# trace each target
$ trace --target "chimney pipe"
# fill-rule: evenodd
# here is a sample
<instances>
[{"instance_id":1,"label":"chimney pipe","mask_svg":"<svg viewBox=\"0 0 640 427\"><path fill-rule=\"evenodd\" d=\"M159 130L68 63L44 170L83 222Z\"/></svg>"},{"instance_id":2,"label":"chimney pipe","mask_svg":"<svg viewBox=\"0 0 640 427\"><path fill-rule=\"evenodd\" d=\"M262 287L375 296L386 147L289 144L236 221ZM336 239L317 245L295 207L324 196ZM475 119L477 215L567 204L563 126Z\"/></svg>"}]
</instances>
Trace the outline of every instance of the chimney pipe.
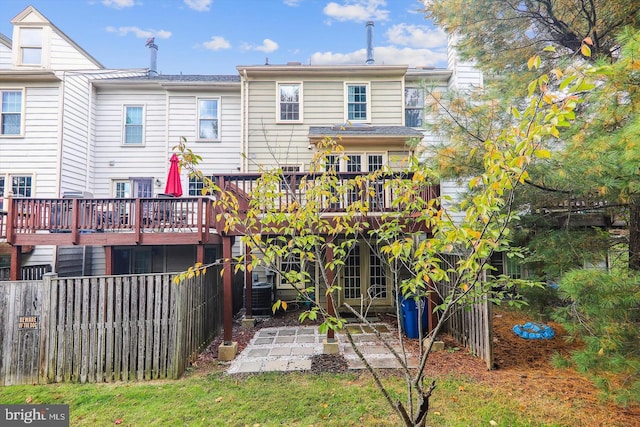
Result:
<instances>
[{"instance_id":1,"label":"chimney pipe","mask_svg":"<svg viewBox=\"0 0 640 427\"><path fill-rule=\"evenodd\" d=\"M156 38L152 37L147 40L146 45L149 49L150 57L150 61L148 73L149 76L157 76L157 55L158 47L155 43L155 39Z\"/></svg>"},{"instance_id":2,"label":"chimney pipe","mask_svg":"<svg viewBox=\"0 0 640 427\"><path fill-rule=\"evenodd\" d=\"M366 64L369 65L374 64L375 62L373 54L373 32L374 22L369 20L366 24L367 46L367 55Z\"/></svg>"}]
</instances>

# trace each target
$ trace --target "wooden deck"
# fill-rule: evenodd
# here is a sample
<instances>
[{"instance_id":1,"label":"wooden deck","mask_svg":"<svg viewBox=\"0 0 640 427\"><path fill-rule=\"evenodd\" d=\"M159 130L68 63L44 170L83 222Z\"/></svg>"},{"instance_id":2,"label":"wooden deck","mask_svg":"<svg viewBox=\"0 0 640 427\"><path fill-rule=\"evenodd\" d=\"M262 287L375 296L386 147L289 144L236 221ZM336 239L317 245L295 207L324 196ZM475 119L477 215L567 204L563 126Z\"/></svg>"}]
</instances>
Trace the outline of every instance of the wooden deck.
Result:
<instances>
[{"instance_id":1,"label":"wooden deck","mask_svg":"<svg viewBox=\"0 0 640 427\"><path fill-rule=\"evenodd\" d=\"M126 245L174 245L220 243L220 239L215 230L211 199L204 197L190 198L140 198L132 199L98 198L85 199L81 198L66 199L22 198L9 198L6 215L0 216L0 238L5 238L8 243L15 246L34 245L92 245L103 246Z\"/></svg>"}]
</instances>

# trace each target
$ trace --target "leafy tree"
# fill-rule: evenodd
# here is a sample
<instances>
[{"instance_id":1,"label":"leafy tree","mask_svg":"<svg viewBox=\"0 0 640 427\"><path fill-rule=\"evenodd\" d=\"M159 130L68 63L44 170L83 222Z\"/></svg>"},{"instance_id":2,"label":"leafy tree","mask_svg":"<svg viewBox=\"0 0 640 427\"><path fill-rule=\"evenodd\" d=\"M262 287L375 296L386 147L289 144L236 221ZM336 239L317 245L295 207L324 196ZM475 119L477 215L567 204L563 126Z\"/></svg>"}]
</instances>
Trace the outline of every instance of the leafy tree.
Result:
<instances>
[{"instance_id":1,"label":"leafy tree","mask_svg":"<svg viewBox=\"0 0 640 427\"><path fill-rule=\"evenodd\" d=\"M487 90L483 99L462 100L454 94L452 100L436 101L436 105L456 105L455 109L447 109L450 120L441 121L435 129L451 135L453 143L441 148L437 157L445 170L468 170L477 167L480 157L460 156L487 138L492 138L496 130L484 117L500 117L498 121L509 122L508 108L524 101L520 81L526 76L520 65L532 50L546 48L538 65L550 75L548 86L559 91L567 89L561 82L574 87L583 94L583 101L576 111L577 119L574 126L560 130L562 143L553 142L547 147L552 153L551 157L533 165L530 179L517 197L520 205L527 203L535 210L530 213L541 216L534 208L542 206L565 205L569 202L579 202L583 205L569 204L568 212L598 211L609 218L627 220L629 232L629 267L640 271L640 199L637 166L638 159L635 136L638 130L639 82L637 57L639 45L640 7L636 1L609 2L592 0L480 1L470 3L459 0L431 0L425 2L426 14L447 29L458 35L458 49L463 57L475 60L478 65L495 77L487 79ZM574 67L580 70L571 82L556 73L562 67ZM557 225L550 225L552 229L565 228Z\"/></svg>"},{"instance_id":2,"label":"leafy tree","mask_svg":"<svg viewBox=\"0 0 640 427\"><path fill-rule=\"evenodd\" d=\"M425 340L420 342L419 368L410 369L403 349L398 353L378 334L379 339L389 348L403 367L407 383L405 399L396 401L385 386L384 380L364 358L348 327L343 330L356 353L373 376L380 391L407 426L425 426L430 400L436 382L425 379L424 370L435 340L454 310L494 296L492 288L482 279L489 268L487 261L495 250L504 249L509 232L508 226L515 216L513 209L514 191L528 179L527 170L533 159L550 157L550 153L542 148L542 142L557 135L559 126L565 126L572 116L578 100L570 96L560 103L546 87L547 75L543 75L530 86L529 101L522 109L514 108L511 126L505 127L492 139L483 141L481 170L468 181L472 193L459 205L465 214L462 222L454 222L445 208L444 199L432 197L433 172L414 158L408 158L406 169L398 173L387 169L344 179L330 165L329 156L345 156L337 140L327 139L319 145L309 172L301 175L288 174L278 167L263 170L261 176L246 194L239 191L237 186L219 186L205 179L197 169L198 157L183 144L178 148L192 168L217 195L215 206L222 233L234 231L243 233L242 241L251 251L251 260L241 256L237 260L236 269L266 267L274 270L289 283L295 285L301 299L316 302L310 293L319 291L325 300L302 314L301 319L322 318L321 331L341 330L345 323L338 305L340 289L337 279L346 259L358 241L370 241L377 255L392 271L394 292L406 298L429 296L440 301L436 309L439 319ZM283 268L278 260L292 257L302 266L298 269ZM334 205L348 200L345 214L331 215ZM391 208L381 216L371 215L383 201ZM354 315L367 322L361 311L346 304L342 304ZM463 254L454 262L447 262L443 254ZM312 263L319 272L318 277L303 267ZM273 309L286 308L286 301L277 301ZM382 199L385 194L394 194L391 200ZM436 285L448 281L446 288Z\"/></svg>"}]
</instances>

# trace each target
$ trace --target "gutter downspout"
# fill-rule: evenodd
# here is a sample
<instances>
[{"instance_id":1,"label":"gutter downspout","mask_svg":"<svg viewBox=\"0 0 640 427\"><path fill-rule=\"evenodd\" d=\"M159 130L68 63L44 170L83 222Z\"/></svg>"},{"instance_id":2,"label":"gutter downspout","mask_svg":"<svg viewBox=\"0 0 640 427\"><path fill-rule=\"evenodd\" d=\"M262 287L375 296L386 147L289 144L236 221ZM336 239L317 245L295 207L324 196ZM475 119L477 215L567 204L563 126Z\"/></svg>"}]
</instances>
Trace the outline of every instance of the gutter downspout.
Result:
<instances>
[{"instance_id":1,"label":"gutter downspout","mask_svg":"<svg viewBox=\"0 0 640 427\"><path fill-rule=\"evenodd\" d=\"M56 188L57 197L61 197L62 174L63 166L62 168L63 159L64 137L65 100L66 78L67 71L62 71L62 76L60 86L60 100L59 107L60 105L58 124L59 122L58 133L58 156L56 168L57 181ZM57 266L58 246L54 245L52 250L53 272L57 272Z\"/></svg>"},{"instance_id":2,"label":"gutter downspout","mask_svg":"<svg viewBox=\"0 0 640 427\"><path fill-rule=\"evenodd\" d=\"M242 105L241 120L243 124L241 130L241 153L242 159L241 158L242 171L240 172L247 173L248 171L248 160L249 156L248 149L249 144L248 141L248 99L249 95L248 78L246 67L243 71L243 84L241 90Z\"/></svg>"}]
</instances>

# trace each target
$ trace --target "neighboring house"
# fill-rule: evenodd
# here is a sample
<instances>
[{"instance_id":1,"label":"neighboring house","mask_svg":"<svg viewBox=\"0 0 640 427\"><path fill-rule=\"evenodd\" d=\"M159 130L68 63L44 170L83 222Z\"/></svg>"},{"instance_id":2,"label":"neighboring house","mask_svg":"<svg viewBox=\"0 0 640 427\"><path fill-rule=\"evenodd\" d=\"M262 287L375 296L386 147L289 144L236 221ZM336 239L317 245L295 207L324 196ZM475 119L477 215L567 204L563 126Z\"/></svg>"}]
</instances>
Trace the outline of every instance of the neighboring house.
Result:
<instances>
[{"instance_id":1,"label":"neighboring house","mask_svg":"<svg viewBox=\"0 0 640 427\"><path fill-rule=\"evenodd\" d=\"M204 162L200 167L212 174L239 167L240 91L238 76L165 76L154 79L154 71L145 69L119 70L106 69L30 5L13 19L13 39L0 37L0 116L0 268L11 267L13 277L20 277L19 268L47 264L61 275L173 271L183 269L197 261L210 261L218 256L212 246L219 238L203 227L203 200L192 200L190 204L171 205L146 202L137 210L134 202L113 203L106 198L154 197L163 192L172 149L183 136L192 141L211 163ZM161 237L158 233L140 236L140 228L132 227L134 211L143 216L148 232L170 226L177 230L174 214L171 224L150 212L167 206L180 208L180 238ZM73 201L55 202L51 200L64 197L103 197L103 202L82 203L72 213ZM7 201L8 196L34 199L14 212L12 220ZM198 183L190 183L184 174L184 195L195 194ZM21 224L22 230L7 236L8 221ZM116 225L118 229L106 236L95 233ZM88 222L84 224L72 224L72 217ZM116 209L119 216L118 224L113 220Z\"/></svg>"},{"instance_id":2,"label":"neighboring house","mask_svg":"<svg viewBox=\"0 0 640 427\"><path fill-rule=\"evenodd\" d=\"M191 149L203 158L198 167L207 177L222 173L237 173L240 167L240 78L236 75L152 75L126 78L105 79L94 82L95 121L94 152L95 175L94 196L118 198L150 198L164 192L170 156L175 146L184 138ZM128 260L128 266L118 261L110 271L116 274L135 272L180 271L196 262L199 245L205 256L200 261L211 262L220 257L221 253L211 241L193 244L167 244L159 245L113 245L113 257L117 260ZM202 196L202 182L188 176L186 169L181 175L183 198Z\"/></svg>"},{"instance_id":3,"label":"neighboring house","mask_svg":"<svg viewBox=\"0 0 640 427\"><path fill-rule=\"evenodd\" d=\"M11 194L16 197L56 197L68 190L85 190L89 188L91 154L90 149L90 101L88 80L121 74L140 74L143 70L107 70L94 58L81 48L34 8L29 6L13 19L13 38L0 37L0 211L6 211L6 197ZM21 248L23 260L25 265L54 264L58 254L56 245L26 245ZM0 266L7 264L11 249L4 243L0 243Z\"/></svg>"}]
</instances>

